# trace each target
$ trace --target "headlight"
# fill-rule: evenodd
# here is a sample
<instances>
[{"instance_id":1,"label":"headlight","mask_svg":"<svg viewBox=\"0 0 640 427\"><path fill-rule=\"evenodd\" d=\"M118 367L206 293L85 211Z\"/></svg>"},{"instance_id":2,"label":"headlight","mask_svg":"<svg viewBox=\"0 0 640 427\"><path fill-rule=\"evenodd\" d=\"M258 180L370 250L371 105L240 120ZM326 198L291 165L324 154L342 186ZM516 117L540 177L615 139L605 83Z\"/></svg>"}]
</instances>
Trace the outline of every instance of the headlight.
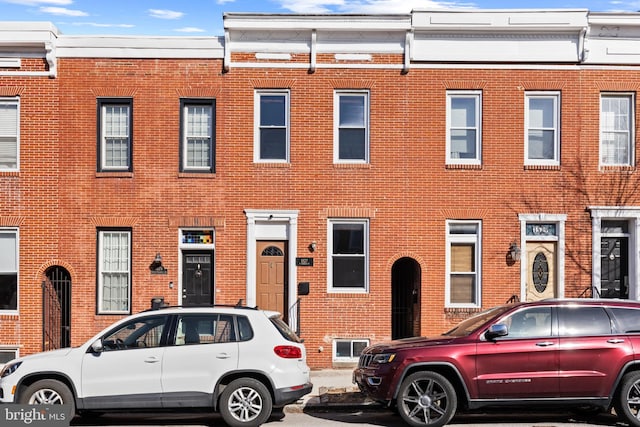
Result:
<instances>
[{"instance_id":1,"label":"headlight","mask_svg":"<svg viewBox=\"0 0 640 427\"><path fill-rule=\"evenodd\" d=\"M11 374L16 371L21 364L23 362L15 362L17 363L12 363L5 365L3 369L0 372L0 378L3 378Z\"/></svg>"},{"instance_id":2,"label":"headlight","mask_svg":"<svg viewBox=\"0 0 640 427\"><path fill-rule=\"evenodd\" d=\"M374 356L372 362L375 363L380 364L384 364L392 362L396 356L395 353L381 353L383 354L378 354Z\"/></svg>"}]
</instances>

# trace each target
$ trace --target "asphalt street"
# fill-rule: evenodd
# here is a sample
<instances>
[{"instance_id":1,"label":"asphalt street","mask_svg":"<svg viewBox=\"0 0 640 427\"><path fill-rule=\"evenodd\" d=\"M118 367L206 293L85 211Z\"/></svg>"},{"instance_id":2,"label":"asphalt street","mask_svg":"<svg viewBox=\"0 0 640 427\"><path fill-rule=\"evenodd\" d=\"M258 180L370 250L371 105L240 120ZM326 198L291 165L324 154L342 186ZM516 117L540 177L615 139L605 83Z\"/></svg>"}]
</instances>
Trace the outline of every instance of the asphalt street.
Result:
<instances>
[{"instance_id":1,"label":"asphalt street","mask_svg":"<svg viewBox=\"0 0 640 427\"><path fill-rule=\"evenodd\" d=\"M514 411L510 412L481 413L460 415L453 419L451 426L482 427L496 426L509 427L564 427L626 426L613 415L605 414L594 416L579 416L565 412L525 412ZM390 411L381 408L365 410L318 410L280 414L273 416L264 426L269 427L296 427L300 426L311 427L341 426L346 427L407 427L400 417ZM218 414L167 413L165 414L124 414L86 418L75 418L71 426L179 426L200 427L217 426L222 427L226 425Z\"/></svg>"}]
</instances>

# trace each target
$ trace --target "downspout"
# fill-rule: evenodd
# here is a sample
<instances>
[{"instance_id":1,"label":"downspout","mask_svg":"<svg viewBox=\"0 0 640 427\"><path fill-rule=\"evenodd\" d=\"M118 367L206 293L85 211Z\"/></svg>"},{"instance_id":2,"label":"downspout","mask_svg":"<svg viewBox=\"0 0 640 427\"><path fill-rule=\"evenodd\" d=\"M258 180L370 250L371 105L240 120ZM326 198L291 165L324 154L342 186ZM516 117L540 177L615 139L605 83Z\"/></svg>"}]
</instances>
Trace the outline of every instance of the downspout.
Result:
<instances>
[{"instance_id":1,"label":"downspout","mask_svg":"<svg viewBox=\"0 0 640 427\"><path fill-rule=\"evenodd\" d=\"M404 56L404 61L402 71L403 74L407 74L409 72L411 60L411 50L413 39L413 30L408 30L405 35Z\"/></svg>"},{"instance_id":2,"label":"downspout","mask_svg":"<svg viewBox=\"0 0 640 427\"><path fill-rule=\"evenodd\" d=\"M229 31L226 27L225 29L224 38L224 45L223 68L223 72L229 72L231 59L230 56L230 36Z\"/></svg>"}]
</instances>

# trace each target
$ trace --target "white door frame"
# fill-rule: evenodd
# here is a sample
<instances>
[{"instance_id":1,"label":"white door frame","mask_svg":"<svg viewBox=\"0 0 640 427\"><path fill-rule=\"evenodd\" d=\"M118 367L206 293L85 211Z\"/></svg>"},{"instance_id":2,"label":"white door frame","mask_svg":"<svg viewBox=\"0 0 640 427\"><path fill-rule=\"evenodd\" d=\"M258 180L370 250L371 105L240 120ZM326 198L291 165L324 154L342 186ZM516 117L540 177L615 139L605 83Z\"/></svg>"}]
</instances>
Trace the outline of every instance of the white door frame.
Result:
<instances>
[{"instance_id":1,"label":"white door frame","mask_svg":"<svg viewBox=\"0 0 640 427\"><path fill-rule=\"evenodd\" d=\"M603 220L625 220L629 222L629 249L628 254L629 258L628 262L629 274L629 300L640 300L640 286L637 285L640 279L640 207L591 206L587 208L590 212L592 221L592 286L600 292L601 274L601 240L603 235L601 226Z\"/></svg>"},{"instance_id":2,"label":"white door frame","mask_svg":"<svg viewBox=\"0 0 640 427\"><path fill-rule=\"evenodd\" d=\"M246 253L247 262L246 277L246 306L256 306L256 240L282 240L288 243L286 256L287 270L287 310L294 305L297 299L297 273L295 261L297 250L297 225L299 210L262 210L244 209L247 220L247 230ZM281 313L285 316L289 313Z\"/></svg>"},{"instance_id":3,"label":"white door frame","mask_svg":"<svg viewBox=\"0 0 640 427\"><path fill-rule=\"evenodd\" d=\"M524 259L527 241L550 241L557 242L556 253L556 282L557 298L564 298L565 290L565 223L567 218L567 214L519 214L520 226L520 245L522 256ZM527 224L536 224L534 223L547 224L552 223L556 225L556 235L550 236L527 236ZM520 262L521 292L520 300L526 300L526 282L528 271L528 263L521 258Z\"/></svg>"}]
</instances>

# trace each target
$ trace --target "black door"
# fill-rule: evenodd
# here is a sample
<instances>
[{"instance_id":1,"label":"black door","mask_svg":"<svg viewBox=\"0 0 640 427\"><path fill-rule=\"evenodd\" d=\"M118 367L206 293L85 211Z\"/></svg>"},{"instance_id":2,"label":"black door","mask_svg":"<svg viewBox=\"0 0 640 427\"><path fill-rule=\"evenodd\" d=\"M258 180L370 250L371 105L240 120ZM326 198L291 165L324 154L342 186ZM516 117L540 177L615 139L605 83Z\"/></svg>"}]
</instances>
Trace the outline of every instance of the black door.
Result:
<instances>
[{"instance_id":1,"label":"black door","mask_svg":"<svg viewBox=\"0 0 640 427\"><path fill-rule=\"evenodd\" d=\"M420 284L421 270L419 264L412 258L404 257L395 262L392 268L392 339L397 339L411 337L420 335Z\"/></svg>"},{"instance_id":2,"label":"black door","mask_svg":"<svg viewBox=\"0 0 640 427\"><path fill-rule=\"evenodd\" d=\"M628 237L603 237L601 240L601 274L600 293L602 298L617 298L628 299L629 295L628 288Z\"/></svg>"},{"instance_id":3,"label":"black door","mask_svg":"<svg viewBox=\"0 0 640 427\"><path fill-rule=\"evenodd\" d=\"M182 269L183 273L182 284L182 305L211 305L214 303L213 294L213 252L209 251L184 251Z\"/></svg>"}]
</instances>

